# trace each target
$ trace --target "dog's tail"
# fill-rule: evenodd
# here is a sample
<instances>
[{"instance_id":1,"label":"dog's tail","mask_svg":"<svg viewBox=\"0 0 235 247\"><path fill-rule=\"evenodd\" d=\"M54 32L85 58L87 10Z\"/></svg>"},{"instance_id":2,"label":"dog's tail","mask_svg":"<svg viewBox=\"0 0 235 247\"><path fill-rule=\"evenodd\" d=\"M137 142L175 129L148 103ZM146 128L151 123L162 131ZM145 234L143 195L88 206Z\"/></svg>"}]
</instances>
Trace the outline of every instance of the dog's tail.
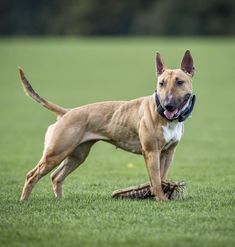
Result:
<instances>
[{"instance_id":1,"label":"dog's tail","mask_svg":"<svg viewBox=\"0 0 235 247\"><path fill-rule=\"evenodd\" d=\"M20 68L19 67L19 72L22 85L25 92L27 96L28 96L32 97L35 101L39 103L44 107L56 113L57 115L57 117L61 117L70 110L68 109L66 109L60 106L48 101L44 99L36 93L29 82L26 78L22 69Z\"/></svg>"}]
</instances>

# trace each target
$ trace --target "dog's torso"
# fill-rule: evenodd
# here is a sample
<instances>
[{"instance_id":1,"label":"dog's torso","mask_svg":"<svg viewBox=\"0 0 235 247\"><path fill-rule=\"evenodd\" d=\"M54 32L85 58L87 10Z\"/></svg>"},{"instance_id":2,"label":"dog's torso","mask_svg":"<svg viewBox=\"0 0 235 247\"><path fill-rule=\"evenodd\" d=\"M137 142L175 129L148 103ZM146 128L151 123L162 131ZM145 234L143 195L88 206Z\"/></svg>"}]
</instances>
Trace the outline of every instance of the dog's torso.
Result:
<instances>
[{"instance_id":1,"label":"dog's torso","mask_svg":"<svg viewBox=\"0 0 235 247\"><path fill-rule=\"evenodd\" d=\"M70 128L74 135L78 134L78 142L77 145L90 141L102 140L110 143L121 149L138 154L142 154L142 146L140 140L141 124L145 126L145 132L147 132L151 135L150 142L156 142L160 150L166 150L174 143L178 142L181 138L183 127L183 123L178 123L175 121L171 123L167 122L163 117L156 113L156 107L153 95L140 98L129 101L104 102L87 105L72 109L67 113L53 125L53 128L61 129L66 128ZM79 136L81 132L81 128L83 128L83 137ZM58 131L57 133L57 139L58 137Z\"/></svg>"}]
</instances>

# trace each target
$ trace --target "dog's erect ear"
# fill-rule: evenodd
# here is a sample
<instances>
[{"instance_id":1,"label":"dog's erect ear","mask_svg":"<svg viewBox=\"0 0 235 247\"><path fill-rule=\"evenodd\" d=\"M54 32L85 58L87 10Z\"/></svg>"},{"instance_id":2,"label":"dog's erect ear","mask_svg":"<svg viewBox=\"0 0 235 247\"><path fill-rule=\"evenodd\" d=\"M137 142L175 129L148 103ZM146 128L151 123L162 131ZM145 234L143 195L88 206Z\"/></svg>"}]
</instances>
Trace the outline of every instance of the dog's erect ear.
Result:
<instances>
[{"instance_id":1,"label":"dog's erect ear","mask_svg":"<svg viewBox=\"0 0 235 247\"><path fill-rule=\"evenodd\" d=\"M193 59L189 50L188 49L185 53L181 63L181 70L182 70L193 77L195 69L193 63Z\"/></svg>"},{"instance_id":2,"label":"dog's erect ear","mask_svg":"<svg viewBox=\"0 0 235 247\"><path fill-rule=\"evenodd\" d=\"M160 75L165 71L165 66L159 53L157 51L156 56L156 65L155 63L157 74Z\"/></svg>"}]
</instances>

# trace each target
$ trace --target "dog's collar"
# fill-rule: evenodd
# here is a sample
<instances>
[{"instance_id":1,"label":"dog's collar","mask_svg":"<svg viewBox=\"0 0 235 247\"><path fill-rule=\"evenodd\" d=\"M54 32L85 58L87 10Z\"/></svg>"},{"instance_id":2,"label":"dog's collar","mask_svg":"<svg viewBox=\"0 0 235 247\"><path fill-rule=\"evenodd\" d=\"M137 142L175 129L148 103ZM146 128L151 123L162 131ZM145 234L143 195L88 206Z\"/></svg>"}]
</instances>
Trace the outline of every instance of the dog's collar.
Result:
<instances>
[{"instance_id":1,"label":"dog's collar","mask_svg":"<svg viewBox=\"0 0 235 247\"><path fill-rule=\"evenodd\" d=\"M182 122L186 120L189 116L191 116L194 106L196 100L196 96L195 95L191 95L188 101L188 105L181 113L177 118L169 119L165 116L164 112L165 110L162 106L159 99L157 92L155 91L154 95L156 106L156 110L158 113L169 121L179 120L178 121L178 122Z\"/></svg>"}]
</instances>

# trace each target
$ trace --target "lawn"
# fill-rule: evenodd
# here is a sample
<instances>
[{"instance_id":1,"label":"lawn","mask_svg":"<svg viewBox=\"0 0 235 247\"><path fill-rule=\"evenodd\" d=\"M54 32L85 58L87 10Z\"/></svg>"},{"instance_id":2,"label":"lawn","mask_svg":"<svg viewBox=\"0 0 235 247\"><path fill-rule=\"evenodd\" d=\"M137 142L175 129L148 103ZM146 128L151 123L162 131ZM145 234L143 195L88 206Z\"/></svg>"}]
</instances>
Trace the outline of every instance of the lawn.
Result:
<instances>
[{"instance_id":1,"label":"lawn","mask_svg":"<svg viewBox=\"0 0 235 247\"><path fill-rule=\"evenodd\" d=\"M0 246L120 246L235 246L235 240L235 192L235 133L234 129L235 115L234 107L235 78L234 73L235 39L169 39L140 38L96 39L26 39L0 39L0 153ZM113 190L127 186L147 182L147 174L142 157L119 150L112 146L101 142L95 145L85 164L68 177L64 184L65 198L61 200L54 200L49 175L37 184L28 202L20 204L19 199L25 175L38 161L42 153L44 134L48 125L55 121L55 116L25 96L18 79L17 66L22 66L35 89L44 97L66 107L73 107L93 102L107 100L125 100L152 94L155 88L154 55L156 50L160 51L167 65L173 68L178 67L186 49L190 49L195 60L196 72L194 82L194 91L198 98L192 119L187 120L185 124L185 134L178 147L169 177L174 180L184 180L187 184L187 199L183 201L175 201L164 203L152 201L124 201L111 199L111 194Z\"/></svg>"}]
</instances>

